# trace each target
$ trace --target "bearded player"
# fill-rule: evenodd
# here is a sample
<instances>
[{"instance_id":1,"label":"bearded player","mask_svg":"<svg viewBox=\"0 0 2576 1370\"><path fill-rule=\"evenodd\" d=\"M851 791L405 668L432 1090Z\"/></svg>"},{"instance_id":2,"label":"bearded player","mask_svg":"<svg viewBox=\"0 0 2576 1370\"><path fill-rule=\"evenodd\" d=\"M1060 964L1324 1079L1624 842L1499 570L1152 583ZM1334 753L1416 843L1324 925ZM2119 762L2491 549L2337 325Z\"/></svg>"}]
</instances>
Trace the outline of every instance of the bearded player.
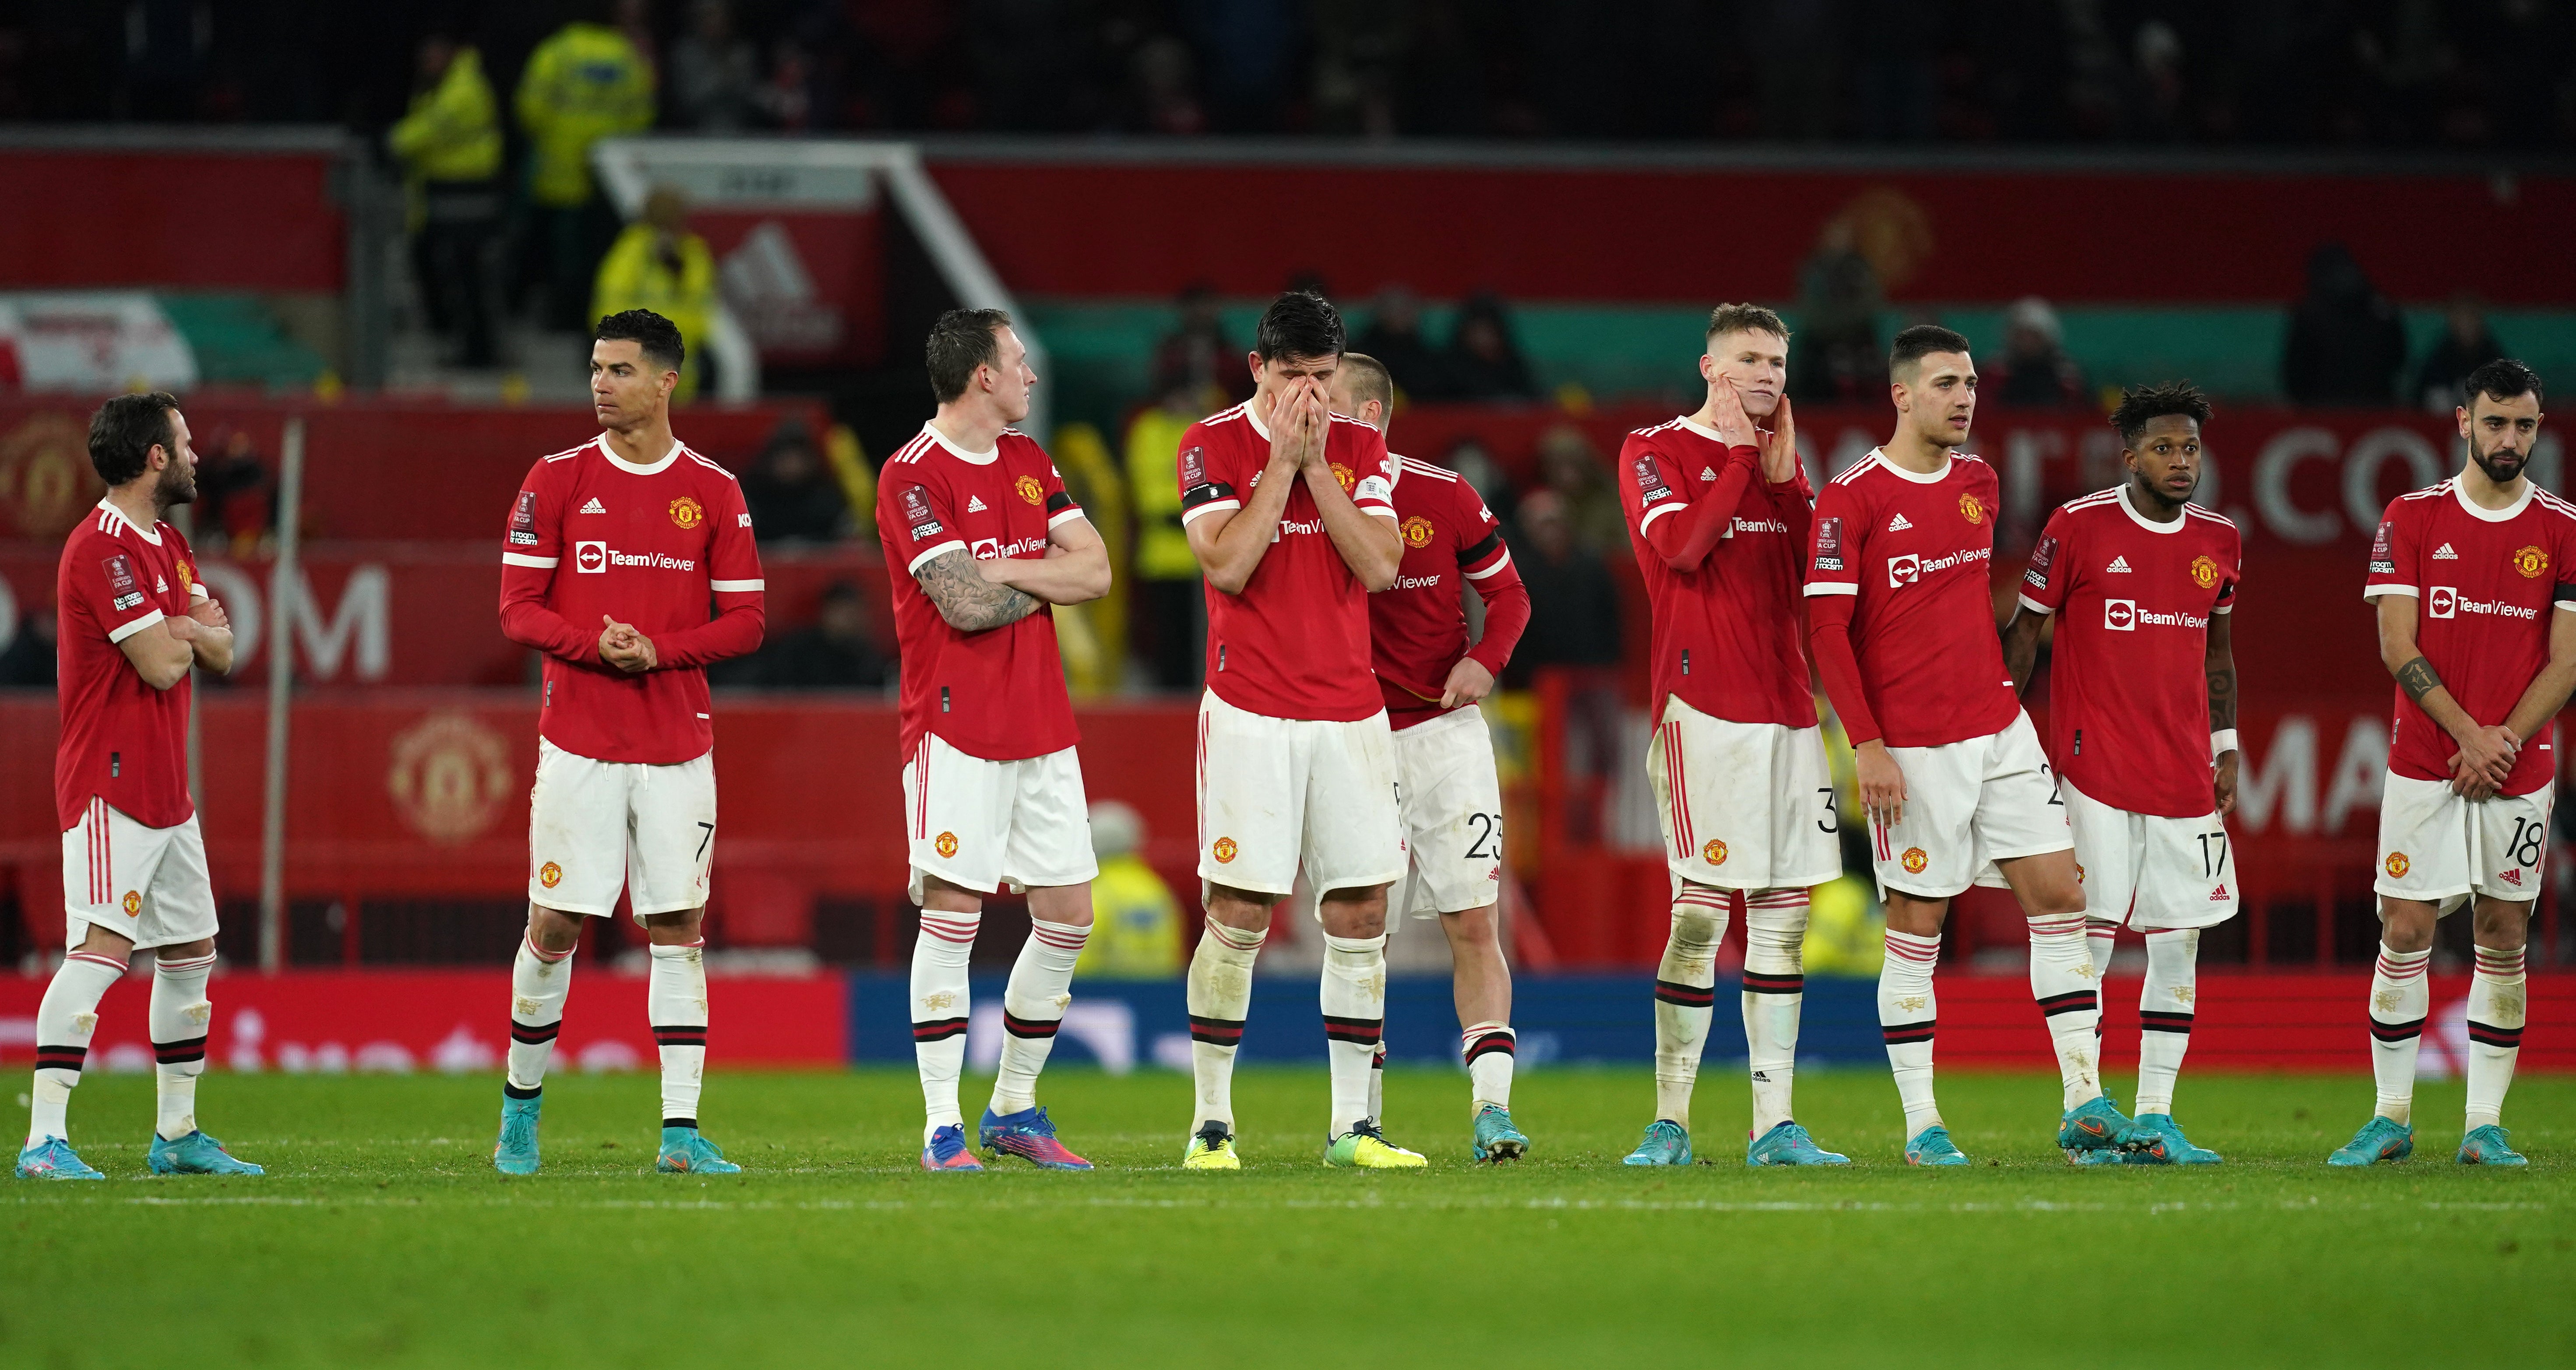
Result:
<instances>
[{"instance_id":1,"label":"bearded player","mask_svg":"<svg viewBox=\"0 0 2576 1370\"><path fill-rule=\"evenodd\" d=\"M2212 1164L2223 1158L2190 1142L2171 1113L2175 1084L2195 1017L2197 948L2203 931L2233 916L2239 906L2224 817L2234 806L2238 767L2231 626L2241 562L2241 540L2230 520L2188 502L2201 469L2209 402L2195 387L2183 384L2130 390L2110 419L2122 436L2126 482L2071 502L2052 514L2030 558L2017 611L2004 634L2004 657L2018 688L2029 687L2044 627L2056 618L2049 704L2050 740L2088 909L2089 959L2097 977L2106 970L2118 928L2133 924L2144 934L2149 964L2140 1002L2141 1035L2136 1124L2162 1136L2161 1148L2071 1153L2084 1162Z\"/></svg>"},{"instance_id":2,"label":"bearded player","mask_svg":"<svg viewBox=\"0 0 2576 1370\"><path fill-rule=\"evenodd\" d=\"M1746 1157L1749 1165L1842 1165L1849 1159L1821 1149L1792 1115L1792 1079L1803 995L1803 950L1811 887L1838 877L1841 867L1834 799L1799 628L1799 591L1813 503L1797 455L1785 384L1788 331L1776 313L1758 306L1731 303L1712 311L1699 364L1707 395L1697 413L1630 434L1620 455L1621 491L1632 543L1652 604L1654 730L1647 761L1674 886L1670 931L1655 986L1657 1116L1625 1163L1642 1166L1690 1164L1690 1101L1713 1013L1716 954L1735 900L1743 903L1747 944L1741 996L1752 1086L1752 1120Z\"/></svg>"},{"instance_id":3,"label":"bearded player","mask_svg":"<svg viewBox=\"0 0 2576 1370\"><path fill-rule=\"evenodd\" d=\"M756 649L765 626L764 582L747 507L733 476L674 437L667 408L686 356L683 338L669 319L637 309L600 320L589 367L598 438L536 462L517 495L505 532L500 620L508 638L545 654L539 756L530 801L530 922L512 968L511 1039L495 1168L509 1175L537 1170L543 1081L568 999L573 957L585 918L611 916L623 892L649 943L648 1015L660 1052L662 1130L656 1165L664 1173L736 1173L697 1125L709 1018L702 931L717 821L710 697L704 667Z\"/></svg>"},{"instance_id":4,"label":"bearded player","mask_svg":"<svg viewBox=\"0 0 2576 1370\"><path fill-rule=\"evenodd\" d=\"M1107 550L1039 443L1010 425L1026 419L1036 376L1006 313L983 309L948 311L933 327L924 353L938 411L879 475L877 520L882 544L908 574L892 576L893 605L903 665L900 708L912 900L922 909L910 980L912 1022L926 1109L923 1170L982 1170L967 1148L957 1096L970 1014L968 972L983 896L1007 888L1026 891L1031 926L1003 994L1004 1043L992 1098L978 1125L980 1146L1048 1169L1088 1170L1091 1164L1061 1144L1034 1088L1070 1001L1069 983L1094 921L1089 882L1097 875L1073 720L1050 606L1098 599L1111 586Z\"/></svg>"},{"instance_id":5,"label":"bearded player","mask_svg":"<svg viewBox=\"0 0 2576 1370\"><path fill-rule=\"evenodd\" d=\"M1932 978L1949 901L1980 879L2009 885L2029 921L2031 981L2059 1062L2064 1098L2058 1145L2072 1152L2145 1146L2157 1140L2111 1105L2098 1082L2098 997L2085 937L2085 900L2056 778L2005 669L1988 584L1998 484L1991 467L1954 451L1968 439L1976 401L1976 375L1965 338L1933 324L1899 332L1890 355L1890 393L1899 418L1891 440L1829 483L1817 502L1808 582L1813 650L1824 689L1855 749L1857 781L1887 915L1885 960L1879 985L1879 1015L1904 1113L1907 1161L1919 1165L1964 1165L1934 1099L1932 1059L1937 1017Z\"/></svg>"},{"instance_id":6,"label":"bearded player","mask_svg":"<svg viewBox=\"0 0 2576 1370\"><path fill-rule=\"evenodd\" d=\"M195 460L186 423L174 396L156 392L111 398L94 416L88 438L89 458L108 492L69 537L58 567L60 736L55 775L69 949L37 1008L29 1135L15 1167L20 1179L104 1179L71 1149L67 1119L68 1101L82 1074L102 999L140 947L156 952L147 1021L156 1059L157 1122L145 1157L151 1174L260 1175L262 1167L237 1160L196 1126L194 1101L212 1015L205 989L214 963L217 915L199 822L188 788L186 742L193 668L228 673L235 644L227 617L204 587L187 539L160 515L195 498Z\"/></svg>"},{"instance_id":7,"label":"bearded player","mask_svg":"<svg viewBox=\"0 0 2576 1370\"><path fill-rule=\"evenodd\" d=\"M2396 499L2387 508L2372 550L2364 597L2375 601L2382 658L2399 687L2380 817L2377 891L2383 931L2368 1007L2377 1098L2374 1116L2328 1161L2342 1167L2401 1160L2413 1151L2411 1108L2420 1036L2430 1007L2426 975L2437 919L2465 905L2473 906L2474 973L2467 1001L2466 1131L2455 1158L2461 1164L2523 1166L2500 1121L2526 1018L2525 947L2552 816L2556 765L2548 731L2576 683L2576 571L2576 507L2534 485L2525 472L2542 422L2542 381L2519 362L2498 359L2472 371L2456 419L2469 456L2459 475Z\"/></svg>"},{"instance_id":8,"label":"bearded player","mask_svg":"<svg viewBox=\"0 0 2576 1370\"><path fill-rule=\"evenodd\" d=\"M1331 1082L1326 1165L1371 1168L1420 1168L1426 1159L1388 1143L1371 1114L1372 1066L1384 1029L1386 888L1408 869L1396 798L1397 771L1387 713L1371 665L1367 595L1396 581L1404 547L1392 501L1393 463L1376 429L1330 410L1327 393L1346 346L1341 317L1321 296L1301 291L1282 295L1264 312L1248 362L1257 391L1251 400L1195 424L1181 437L1177 464L1185 533L1204 572L1209 625L1198 753L1199 873L1205 885L1206 928L1187 975L1196 1103L1185 1168L1238 1169L1230 1081L1251 991L1251 971L1277 903L1291 893L1300 870L1317 891L1326 946L1321 991Z\"/></svg>"},{"instance_id":9,"label":"bearded player","mask_svg":"<svg viewBox=\"0 0 2576 1370\"><path fill-rule=\"evenodd\" d=\"M1487 696L1530 618L1530 601L1493 515L1471 486L1452 471L1400 456L1394 459L1393 505L1405 549L1395 584L1368 597L1372 661L1393 736L1398 776L1398 805L1408 849L1408 869L1390 900L1390 916L1436 917L1452 950L1454 991L1471 1091L1472 1155L1482 1161L1517 1161L1530 1145L1508 1111L1516 1037L1509 1025L1511 983L1499 936L1502 807L1491 737L1477 702ZM1330 408L1386 434L1395 390L1384 364L1365 354L1345 353L1328 389ZM1477 592L1488 613L1481 639L1470 645L1460 582ZM1382 1070L1373 1070L1370 1116L1381 1119Z\"/></svg>"}]
</instances>

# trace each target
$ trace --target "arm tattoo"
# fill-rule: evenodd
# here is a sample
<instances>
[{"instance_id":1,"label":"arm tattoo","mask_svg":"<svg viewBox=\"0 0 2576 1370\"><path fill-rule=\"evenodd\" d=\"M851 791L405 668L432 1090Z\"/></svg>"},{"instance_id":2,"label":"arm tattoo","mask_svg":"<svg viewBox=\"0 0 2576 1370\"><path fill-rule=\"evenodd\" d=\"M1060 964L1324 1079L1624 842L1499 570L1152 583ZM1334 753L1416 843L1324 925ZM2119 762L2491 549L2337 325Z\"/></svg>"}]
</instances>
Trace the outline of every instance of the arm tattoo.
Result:
<instances>
[{"instance_id":1,"label":"arm tattoo","mask_svg":"<svg viewBox=\"0 0 2576 1370\"><path fill-rule=\"evenodd\" d=\"M2442 687L2443 683L2432 665L2426 657L2419 655L2398 669L2394 677L2411 699L2419 704L2432 690Z\"/></svg>"},{"instance_id":2,"label":"arm tattoo","mask_svg":"<svg viewBox=\"0 0 2576 1370\"><path fill-rule=\"evenodd\" d=\"M965 632L984 631L1014 622L1042 608L1039 600L1017 589L986 580L978 572L976 560L966 550L953 550L924 563L916 573L919 584L949 624Z\"/></svg>"},{"instance_id":3,"label":"arm tattoo","mask_svg":"<svg viewBox=\"0 0 2576 1370\"><path fill-rule=\"evenodd\" d=\"M2208 696L2211 722L2210 726L2214 730L2236 727L2237 702L2236 697L2236 673L2232 666L2210 669L2207 673Z\"/></svg>"}]
</instances>

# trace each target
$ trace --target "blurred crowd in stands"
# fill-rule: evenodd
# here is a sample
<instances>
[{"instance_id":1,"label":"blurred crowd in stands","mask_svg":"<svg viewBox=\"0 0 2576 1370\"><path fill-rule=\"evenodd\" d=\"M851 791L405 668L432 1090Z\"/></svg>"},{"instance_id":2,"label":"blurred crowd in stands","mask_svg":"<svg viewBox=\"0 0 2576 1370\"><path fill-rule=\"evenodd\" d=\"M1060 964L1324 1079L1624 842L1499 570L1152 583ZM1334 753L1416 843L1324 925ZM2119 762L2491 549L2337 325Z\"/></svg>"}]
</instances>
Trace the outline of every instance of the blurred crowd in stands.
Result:
<instances>
[{"instance_id":1,"label":"blurred crowd in stands","mask_svg":"<svg viewBox=\"0 0 2576 1370\"><path fill-rule=\"evenodd\" d=\"M646 121L677 130L918 130L1492 137L2564 147L2576 140L2576 6L2557 0L1657 0L713 0L452 0L395 8L324 0L105 0L0 5L0 119L331 122L377 132L400 116L415 44L434 29L474 49L499 90L514 89L539 44L573 20L612 30L649 72Z\"/></svg>"}]
</instances>

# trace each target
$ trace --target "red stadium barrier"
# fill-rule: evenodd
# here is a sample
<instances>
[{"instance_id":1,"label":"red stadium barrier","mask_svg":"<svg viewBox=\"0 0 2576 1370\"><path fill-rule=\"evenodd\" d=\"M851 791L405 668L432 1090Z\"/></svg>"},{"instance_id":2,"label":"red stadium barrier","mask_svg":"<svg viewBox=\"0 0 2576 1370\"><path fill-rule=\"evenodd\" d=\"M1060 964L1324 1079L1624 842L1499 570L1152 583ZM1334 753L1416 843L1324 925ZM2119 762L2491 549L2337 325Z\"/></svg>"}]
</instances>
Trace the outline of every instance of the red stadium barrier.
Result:
<instances>
[{"instance_id":1,"label":"red stadium barrier","mask_svg":"<svg viewBox=\"0 0 2576 1370\"><path fill-rule=\"evenodd\" d=\"M219 1007L210 1025L208 1060L220 1069L314 1072L439 1070L498 1073L508 1046L508 974L504 968L475 971L292 972L273 977L230 973L211 980L209 994ZM712 979L709 988L715 1024L709 1059L725 1066L836 1066L848 1061L845 976ZM646 1011L647 978L588 966L580 977L555 1048L557 1065L585 1069L651 1068L658 1058ZM149 983L135 975L108 990L89 1058L91 1069L147 1071L153 1061L144 1017ZM33 1056L35 1014L48 982L43 976L0 976L0 1063L24 1067Z\"/></svg>"},{"instance_id":2,"label":"red stadium barrier","mask_svg":"<svg viewBox=\"0 0 2576 1370\"><path fill-rule=\"evenodd\" d=\"M289 134L274 150L240 146L172 146L126 149L18 146L0 149L0 192L14 208L0 218L0 288L155 287L336 293L343 287L349 248L345 217L332 189L332 175L347 151L336 136L295 147Z\"/></svg>"}]
</instances>

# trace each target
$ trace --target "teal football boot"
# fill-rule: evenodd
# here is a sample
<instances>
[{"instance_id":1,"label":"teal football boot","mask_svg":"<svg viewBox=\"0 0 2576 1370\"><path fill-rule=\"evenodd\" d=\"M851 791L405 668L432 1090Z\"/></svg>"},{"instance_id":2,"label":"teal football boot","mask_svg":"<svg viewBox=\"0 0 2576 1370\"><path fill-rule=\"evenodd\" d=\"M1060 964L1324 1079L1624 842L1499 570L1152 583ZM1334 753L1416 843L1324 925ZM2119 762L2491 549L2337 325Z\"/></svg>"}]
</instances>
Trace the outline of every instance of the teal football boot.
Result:
<instances>
[{"instance_id":1,"label":"teal football boot","mask_svg":"<svg viewBox=\"0 0 2576 1370\"><path fill-rule=\"evenodd\" d=\"M1748 1143L1746 1162L1748 1166L1844 1166L1850 1164L1849 1157L1820 1149L1806 1129L1792 1121L1784 1121Z\"/></svg>"},{"instance_id":2,"label":"teal football boot","mask_svg":"<svg viewBox=\"0 0 2576 1370\"><path fill-rule=\"evenodd\" d=\"M1943 1125L1936 1124L1926 1128L1907 1143L1904 1154L1908 1165L1935 1167L1967 1166L1970 1160L1957 1148Z\"/></svg>"},{"instance_id":3,"label":"teal football boot","mask_svg":"<svg viewBox=\"0 0 2576 1370\"><path fill-rule=\"evenodd\" d=\"M1631 1166L1678 1166L1692 1164L1693 1153L1687 1129L1672 1120L1657 1120L1646 1129L1639 1146L1624 1158L1624 1164Z\"/></svg>"},{"instance_id":4,"label":"teal football boot","mask_svg":"<svg viewBox=\"0 0 2576 1370\"><path fill-rule=\"evenodd\" d=\"M542 1096L537 1094L522 1098L505 1095L500 1133L494 1154L494 1167L503 1174L522 1176L535 1174L540 1166L538 1140Z\"/></svg>"},{"instance_id":5,"label":"teal football boot","mask_svg":"<svg viewBox=\"0 0 2576 1370\"><path fill-rule=\"evenodd\" d=\"M199 1130L174 1140L161 1138L156 1132L151 1140L147 1162L150 1173L157 1175L205 1174L258 1176L265 1173L263 1167L231 1157L220 1141Z\"/></svg>"},{"instance_id":6,"label":"teal football boot","mask_svg":"<svg viewBox=\"0 0 2576 1370\"><path fill-rule=\"evenodd\" d=\"M2459 1164L2516 1167L2528 1165L2527 1158L2509 1148L2507 1131L2497 1124L2481 1125L2467 1133L2455 1158Z\"/></svg>"},{"instance_id":7,"label":"teal football boot","mask_svg":"<svg viewBox=\"0 0 2576 1370\"><path fill-rule=\"evenodd\" d=\"M2223 1163L2223 1155L2191 1143L2175 1119L2168 1113L2139 1114L2133 1121L2139 1129L2153 1133L2162 1143L2130 1154L2149 1164L2212 1165Z\"/></svg>"},{"instance_id":8,"label":"teal football boot","mask_svg":"<svg viewBox=\"0 0 2576 1370\"><path fill-rule=\"evenodd\" d=\"M2145 1130L2120 1112L2107 1096L2099 1096L2063 1114L2057 1141L2061 1149L2071 1151L2152 1149L2161 1143L2161 1137Z\"/></svg>"},{"instance_id":9,"label":"teal football boot","mask_svg":"<svg viewBox=\"0 0 2576 1370\"><path fill-rule=\"evenodd\" d=\"M2411 1125L2398 1123L2383 1116L2375 1116L2345 1145L2329 1155L2327 1164L2340 1167L2362 1167L2384 1161L2391 1162L2402 1161L2411 1155L2413 1149Z\"/></svg>"},{"instance_id":10,"label":"teal football boot","mask_svg":"<svg viewBox=\"0 0 2576 1370\"><path fill-rule=\"evenodd\" d=\"M103 1180L106 1176L81 1160L64 1138L48 1136L36 1145L23 1149L18 1159L15 1174L22 1179L57 1180Z\"/></svg>"},{"instance_id":11,"label":"teal football boot","mask_svg":"<svg viewBox=\"0 0 2576 1370\"><path fill-rule=\"evenodd\" d=\"M1525 1155L1530 1144L1529 1139L1516 1128L1507 1107L1496 1104L1488 1104L1479 1110L1474 1123L1473 1155L1476 1160L1497 1163L1515 1161Z\"/></svg>"},{"instance_id":12,"label":"teal football boot","mask_svg":"<svg viewBox=\"0 0 2576 1370\"><path fill-rule=\"evenodd\" d=\"M739 1174L742 1166L724 1160L721 1149L702 1136L695 1127L664 1126L655 1168L662 1173Z\"/></svg>"}]
</instances>

